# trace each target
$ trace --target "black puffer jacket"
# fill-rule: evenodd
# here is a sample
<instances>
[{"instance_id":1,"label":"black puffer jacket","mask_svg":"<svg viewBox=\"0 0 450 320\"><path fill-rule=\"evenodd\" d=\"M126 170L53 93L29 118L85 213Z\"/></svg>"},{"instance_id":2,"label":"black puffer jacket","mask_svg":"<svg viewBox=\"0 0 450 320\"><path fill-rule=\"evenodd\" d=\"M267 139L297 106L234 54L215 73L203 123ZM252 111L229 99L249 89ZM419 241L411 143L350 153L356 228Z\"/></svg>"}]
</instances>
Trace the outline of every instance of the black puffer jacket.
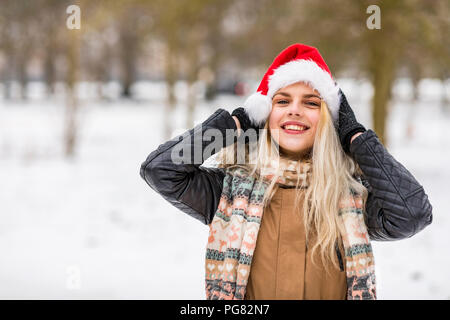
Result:
<instances>
[{"instance_id":1,"label":"black puffer jacket","mask_svg":"<svg viewBox=\"0 0 450 320\"><path fill-rule=\"evenodd\" d=\"M432 207L423 188L406 168L394 159L382 145L373 131L368 130L354 140L350 148L351 155L359 165L364 174L363 182L369 191L366 207L365 217L370 239L382 241L396 240L410 237L419 232L432 222ZM226 129L237 129L235 122L227 110L219 109L205 121L194 128L177 137L162 144L148 156L145 162L141 165L140 174L148 185L176 207L207 225L211 222L219 203L225 174L222 168L209 168L193 164L176 164L171 161L171 153L174 146L180 143L187 143L186 148L193 148L194 143L201 143L203 151L212 141L203 141L200 135L194 135L194 130L199 129L203 132L209 129L218 129L223 133L223 146L234 141L226 136L231 131ZM182 139L189 136L191 139Z\"/></svg>"}]
</instances>

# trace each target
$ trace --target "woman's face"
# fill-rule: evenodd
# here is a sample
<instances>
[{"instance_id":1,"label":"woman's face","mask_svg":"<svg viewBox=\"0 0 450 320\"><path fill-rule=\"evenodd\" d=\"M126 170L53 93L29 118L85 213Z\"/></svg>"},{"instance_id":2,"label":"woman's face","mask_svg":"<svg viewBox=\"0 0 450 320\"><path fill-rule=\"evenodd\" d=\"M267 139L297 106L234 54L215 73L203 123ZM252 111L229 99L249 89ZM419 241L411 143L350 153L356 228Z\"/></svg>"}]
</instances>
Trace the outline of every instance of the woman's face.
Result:
<instances>
[{"instance_id":1,"label":"woman's face","mask_svg":"<svg viewBox=\"0 0 450 320\"><path fill-rule=\"evenodd\" d=\"M302 82L298 82L280 89L275 94L272 99L272 109L269 118L269 127L270 133L273 138L279 145L280 154L290 158L299 159L309 153L313 146L318 122L320 117L321 99L319 93L308 85Z\"/></svg>"}]
</instances>

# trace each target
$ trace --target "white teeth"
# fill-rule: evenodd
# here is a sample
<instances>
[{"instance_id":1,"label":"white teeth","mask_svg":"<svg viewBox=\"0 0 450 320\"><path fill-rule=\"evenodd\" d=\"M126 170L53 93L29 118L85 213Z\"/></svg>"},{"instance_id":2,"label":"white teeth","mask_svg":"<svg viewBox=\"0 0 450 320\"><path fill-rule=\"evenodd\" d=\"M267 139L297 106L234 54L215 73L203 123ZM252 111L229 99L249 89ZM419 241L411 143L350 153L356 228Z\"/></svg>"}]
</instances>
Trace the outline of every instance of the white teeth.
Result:
<instances>
[{"instance_id":1,"label":"white teeth","mask_svg":"<svg viewBox=\"0 0 450 320\"><path fill-rule=\"evenodd\" d=\"M306 130L306 127L302 126L294 125L287 125L283 127L285 128L284 129L294 130L301 131Z\"/></svg>"}]
</instances>

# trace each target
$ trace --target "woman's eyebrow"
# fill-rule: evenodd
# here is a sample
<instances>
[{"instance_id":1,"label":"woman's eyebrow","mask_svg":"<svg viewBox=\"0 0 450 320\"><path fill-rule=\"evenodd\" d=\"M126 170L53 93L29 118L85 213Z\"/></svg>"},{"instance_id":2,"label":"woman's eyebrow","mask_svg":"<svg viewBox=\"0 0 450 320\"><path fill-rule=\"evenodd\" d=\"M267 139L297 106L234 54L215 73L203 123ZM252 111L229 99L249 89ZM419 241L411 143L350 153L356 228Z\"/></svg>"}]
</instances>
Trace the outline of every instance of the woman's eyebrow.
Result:
<instances>
[{"instance_id":1,"label":"woman's eyebrow","mask_svg":"<svg viewBox=\"0 0 450 320\"><path fill-rule=\"evenodd\" d=\"M274 97L279 94L287 97L289 97L291 96L287 93L283 92L279 92L275 94Z\"/></svg>"},{"instance_id":2,"label":"woman's eyebrow","mask_svg":"<svg viewBox=\"0 0 450 320\"><path fill-rule=\"evenodd\" d=\"M315 97L321 99L321 97L315 94L307 94L303 95L304 98L308 98Z\"/></svg>"},{"instance_id":3,"label":"woman's eyebrow","mask_svg":"<svg viewBox=\"0 0 450 320\"><path fill-rule=\"evenodd\" d=\"M322 99L319 95L313 94L305 94L304 93L303 98L308 98L315 97L321 99ZM279 92L275 94L274 97L277 95L282 95L287 97L291 97L289 96L291 95L285 92Z\"/></svg>"}]
</instances>

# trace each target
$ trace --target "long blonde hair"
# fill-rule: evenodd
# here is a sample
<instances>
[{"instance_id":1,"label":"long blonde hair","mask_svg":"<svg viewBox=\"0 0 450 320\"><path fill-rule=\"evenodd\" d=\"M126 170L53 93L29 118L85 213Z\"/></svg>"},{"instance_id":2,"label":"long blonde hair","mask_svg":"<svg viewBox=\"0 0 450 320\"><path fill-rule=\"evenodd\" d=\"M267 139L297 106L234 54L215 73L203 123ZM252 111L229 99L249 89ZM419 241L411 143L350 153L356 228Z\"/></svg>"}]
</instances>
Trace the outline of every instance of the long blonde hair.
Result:
<instances>
[{"instance_id":1,"label":"long blonde hair","mask_svg":"<svg viewBox=\"0 0 450 320\"><path fill-rule=\"evenodd\" d=\"M318 250L321 259L324 264L328 258L336 268L339 268L336 256L335 250L343 231L343 226L338 217L340 200L354 192L362 197L364 205L367 197L367 189L354 177L361 174L359 167L343 150L333 124L331 116L326 104L323 100L320 111L320 118L318 123L313 147L309 155L309 159L312 163L312 169L309 186L305 191L300 188L300 178L297 182L297 189L295 201L295 211L300 213L298 208L303 208L303 220L305 228L307 246L313 232L317 241L311 247L312 262L316 263L314 257ZM257 148L250 148L246 143L245 164L230 163L230 159L237 159L237 142L224 148L217 154L218 166L222 168L241 167L248 169L251 175L258 175L261 168L266 167L274 158L281 156L277 147L271 136L269 128L269 121L267 120L258 141ZM265 207L278 189L276 181L282 172L278 172L271 180L268 186L263 201ZM299 196L304 193L303 199Z\"/></svg>"}]
</instances>

